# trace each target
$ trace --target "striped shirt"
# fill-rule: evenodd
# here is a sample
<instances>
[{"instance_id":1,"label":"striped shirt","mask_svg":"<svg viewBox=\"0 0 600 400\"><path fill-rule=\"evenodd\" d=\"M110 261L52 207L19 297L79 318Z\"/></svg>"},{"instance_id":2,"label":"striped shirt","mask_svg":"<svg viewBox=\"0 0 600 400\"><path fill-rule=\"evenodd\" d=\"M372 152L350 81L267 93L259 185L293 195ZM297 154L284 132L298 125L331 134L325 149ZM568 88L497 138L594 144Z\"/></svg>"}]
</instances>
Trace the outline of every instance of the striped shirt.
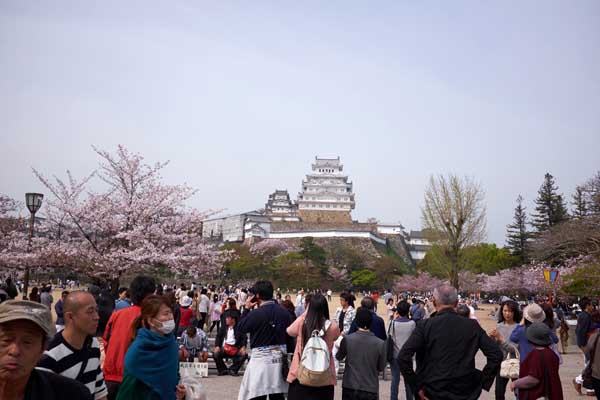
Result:
<instances>
[{"instance_id":1,"label":"striped shirt","mask_svg":"<svg viewBox=\"0 0 600 400\"><path fill-rule=\"evenodd\" d=\"M80 350L75 349L63 339L62 331L55 335L38 364L37 369L50 371L69 378L74 379L85 385L96 400L108 395L108 393L100 365L100 349L98 340L94 337L90 336L86 339L83 348ZM85 363L85 371L81 370Z\"/></svg>"}]
</instances>

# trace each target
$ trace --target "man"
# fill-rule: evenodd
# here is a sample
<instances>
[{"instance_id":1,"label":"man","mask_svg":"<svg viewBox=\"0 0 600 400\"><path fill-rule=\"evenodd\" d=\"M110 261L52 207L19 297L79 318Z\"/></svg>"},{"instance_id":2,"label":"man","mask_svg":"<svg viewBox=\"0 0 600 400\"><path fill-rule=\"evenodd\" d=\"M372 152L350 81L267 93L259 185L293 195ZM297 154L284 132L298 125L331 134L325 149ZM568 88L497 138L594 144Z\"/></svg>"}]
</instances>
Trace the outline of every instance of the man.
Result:
<instances>
[{"instance_id":1,"label":"man","mask_svg":"<svg viewBox=\"0 0 600 400\"><path fill-rule=\"evenodd\" d=\"M118 299L115 300L115 304L114 311L118 311L122 309L130 307L132 304L130 299L129 298L129 293L128 288L124 287L120 287L118 291Z\"/></svg>"},{"instance_id":2,"label":"man","mask_svg":"<svg viewBox=\"0 0 600 400\"><path fill-rule=\"evenodd\" d=\"M584 359L584 365L587 365L589 360L585 350L588 340L588 335L593 329L593 323L591 315L594 309L593 305L588 297L584 297L579 301L579 305L582 311L577 318L577 323L575 331L576 335L576 343L579 349L582 351ZM583 383L582 375L580 373L573 381L574 387L578 394L582 394L582 390L581 387Z\"/></svg>"},{"instance_id":3,"label":"man","mask_svg":"<svg viewBox=\"0 0 600 400\"><path fill-rule=\"evenodd\" d=\"M305 305L304 307L305 301L304 290L300 289L298 292L296 299L295 305L296 305L295 311L296 317L299 317L305 310Z\"/></svg>"},{"instance_id":4,"label":"man","mask_svg":"<svg viewBox=\"0 0 600 400\"><path fill-rule=\"evenodd\" d=\"M153 278L145 276L137 276L131 283L129 288L133 304L132 306L113 313L107 323L103 338L105 353L105 358L103 366L103 372L108 392L108 400L115 400L120 384L123 379L125 355L131 342L131 328L134 321L141 313L140 304L146 296L153 294L156 289L156 285Z\"/></svg>"},{"instance_id":5,"label":"man","mask_svg":"<svg viewBox=\"0 0 600 400\"><path fill-rule=\"evenodd\" d=\"M474 320L461 317L455 312L458 302L457 290L447 284L434 289L434 304L436 308L435 316L418 323L414 331L399 353L398 358L399 367L405 380L422 399L467 400L478 399L482 389L488 391L493 383L503 357L499 347ZM475 355L480 348L488 360L482 372L475 368ZM417 354L417 372L413 371L413 355Z\"/></svg>"},{"instance_id":6,"label":"man","mask_svg":"<svg viewBox=\"0 0 600 400\"><path fill-rule=\"evenodd\" d=\"M218 371L218 375L225 375L229 374L233 376L238 376L238 372L247 356L246 349L247 336L239 331L236 326L239 317L238 313L225 311L225 325L220 328L215 339L215 346L213 350L213 355ZM224 345L232 346L237 349L237 353L233 355L226 354L224 350ZM233 360L233 363L229 370L227 368L224 362L225 357Z\"/></svg>"},{"instance_id":7,"label":"man","mask_svg":"<svg viewBox=\"0 0 600 400\"><path fill-rule=\"evenodd\" d=\"M38 369L47 370L77 381L85 385L95 400L106 400L108 393L100 365L100 348L99 343L95 335L99 319L95 299L90 293L82 291L75 291L65 296L64 307L64 319L65 325L63 330L58 332L50 342L46 351L38 364Z\"/></svg>"},{"instance_id":8,"label":"man","mask_svg":"<svg viewBox=\"0 0 600 400\"><path fill-rule=\"evenodd\" d=\"M386 336L385 324L382 318L378 316L375 312L375 302L371 297L367 296L361 300L361 308L364 308L370 311L372 315L372 322L370 326L370 330L375 334L375 336L383 340L386 340L387 334ZM355 320L352 324L349 331L350 334L356 332L358 329L358 327Z\"/></svg>"},{"instance_id":9,"label":"man","mask_svg":"<svg viewBox=\"0 0 600 400\"><path fill-rule=\"evenodd\" d=\"M421 300L417 300L416 307L413 311L412 316L412 320L416 323L425 318L425 305L423 301Z\"/></svg>"},{"instance_id":10,"label":"man","mask_svg":"<svg viewBox=\"0 0 600 400\"><path fill-rule=\"evenodd\" d=\"M282 363L287 361L286 345L290 339L286 332L287 327L291 325L292 317L288 311L273 301L273 287L270 281L257 281L252 290L254 295L246 300L243 314L238 324L238 332L243 335L250 334L250 345L251 349L250 360L245 372L239 392L238 400L245 400L249 399L264 400L269 396L269 400L283 400L289 384L284 380L282 372Z\"/></svg>"},{"instance_id":11,"label":"man","mask_svg":"<svg viewBox=\"0 0 600 400\"><path fill-rule=\"evenodd\" d=\"M54 307L57 318L56 321L56 331L59 332L63 329L64 329L65 324L64 317L64 302L69 293L69 292L65 290L61 293L61 297Z\"/></svg>"},{"instance_id":12,"label":"man","mask_svg":"<svg viewBox=\"0 0 600 400\"><path fill-rule=\"evenodd\" d=\"M42 292L40 296L40 303L44 305L50 310L53 302L53 297L51 293L51 287L52 286L48 285L42 288Z\"/></svg>"},{"instance_id":13,"label":"man","mask_svg":"<svg viewBox=\"0 0 600 400\"><path fill-rule=\"evenodd\" d=\"M357 331L343 337L336 359L340 361L346 359L342 385L342 400L374 400L378 399L379 382L378 375L386 366L386 350L384 341L376 337L370 329L373 318L372 312L361 306L356 313L355 322L357 326Z\"/></svg>"},{"instance_id":14,"label":"man","mask_svg":"<svg viewBox=\"0 0 600 400\"><path fill-rule=\"evenodd\" d=\"M392 379L391 380L391 400L398 400L398 393L400 381L400 368L398 362L398 355L403 346L411 335L415 328L416 323L408 318L408 316L410 307L407 301L400 301L394 309L394 317L388 329L388 334L393 337L394 349L394 358L390 363ZM409 400L415 399L410 385L405 384L405 391L406 399Z\"/></svg>"},{"instance_id":15,"label":"man","mask_svg":"<svg viewBox=\"0 0 600 400\"><path fill-rule=\"evenodd\" d=\"M85 386L78 382L50 372L34 369L44 351L46 339L55 333L50 310L39 303L28 301L9 300L0 304L0 399L7 400L19 399L30 400L93 400L92 396Z\"/></svg>"},{"instance_id":16,"label":"man","mask_svg":"<svg viewBox=\"0 0 600 400\"><path fill-rule=\"evenodd\" d=\"M197 312L198 328L200 329L204 329L204 325L208 322L207 320L207 316L210 306L210 300L207 294L208 292L206 288L202 288L201 293L198 304L198 314Z\"/></svg>"},{"instance_id":17,"label":"man","mask_svg":"<svg viewBox=\"0 0 600 400\"><path fill-rule=\"evenodd\" d=\"M14 299L18 296L18 291L16 285L13 283L12 278L8 277L5 281L5 284L4 289L7 294L9 299Z\"/></svg>"}]
</instances>

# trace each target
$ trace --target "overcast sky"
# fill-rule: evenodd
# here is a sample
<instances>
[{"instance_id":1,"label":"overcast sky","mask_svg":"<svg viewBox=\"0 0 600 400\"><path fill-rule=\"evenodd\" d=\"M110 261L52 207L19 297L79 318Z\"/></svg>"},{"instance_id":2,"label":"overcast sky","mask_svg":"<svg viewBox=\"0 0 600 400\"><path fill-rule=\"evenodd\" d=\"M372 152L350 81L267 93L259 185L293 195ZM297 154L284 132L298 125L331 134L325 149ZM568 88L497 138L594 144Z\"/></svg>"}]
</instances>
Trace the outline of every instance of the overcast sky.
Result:
<instances>
[{"instance_id":1,"label":"overcast sky","mask_svg":"<svg viewBox=\"0 0 600 400\"><path fill-rule=\"evenodd\" d=\"M419 229L424 189L431 174L453 173L475 177L485 189L488 212L488 240L503 245L518 193L523 195L530 209L545 172L553 173L564 196L600 169L600 3L596 1L400 1L376 2L354 1L287 2L275 1L41 1L1 0L0 5L0 192L22 200L26 191L46 191L31 173L31 167L63 177L67 168L81 178L99 163L90 145L112 150L119 144L144 155L149 162L172 160L163 175L167 183L188 183L200 191L190 204L199 208L226 208L230 213L263 207L269 192L288 188L294 199L315 155L341 157L356 192L355 220L375 217L384 222L401 222L409 229Z\"/></svg>"}]
</instances>

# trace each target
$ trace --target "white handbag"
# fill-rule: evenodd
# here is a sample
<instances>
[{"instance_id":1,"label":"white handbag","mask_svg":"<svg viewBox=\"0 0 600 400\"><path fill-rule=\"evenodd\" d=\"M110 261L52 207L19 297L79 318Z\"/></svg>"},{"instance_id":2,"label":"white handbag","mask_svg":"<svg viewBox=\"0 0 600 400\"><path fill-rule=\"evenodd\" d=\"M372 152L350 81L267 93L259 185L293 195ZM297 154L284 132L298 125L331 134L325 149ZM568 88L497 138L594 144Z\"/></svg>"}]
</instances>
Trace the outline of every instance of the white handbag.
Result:
<instances>
[{"instance_id":1,"label":"white handbag","mask_svg":"<svg viewBox=\"0 0 600 400\"><path fill-rule=\"evenodd\" d=\"M511 358L510 350L507 354L506 358L502 361L500 369L500 376L504 378L511 379L519 379L520 357L518 350L515 350L516 354L516 358Z\"/></svg>"}]
</instances>

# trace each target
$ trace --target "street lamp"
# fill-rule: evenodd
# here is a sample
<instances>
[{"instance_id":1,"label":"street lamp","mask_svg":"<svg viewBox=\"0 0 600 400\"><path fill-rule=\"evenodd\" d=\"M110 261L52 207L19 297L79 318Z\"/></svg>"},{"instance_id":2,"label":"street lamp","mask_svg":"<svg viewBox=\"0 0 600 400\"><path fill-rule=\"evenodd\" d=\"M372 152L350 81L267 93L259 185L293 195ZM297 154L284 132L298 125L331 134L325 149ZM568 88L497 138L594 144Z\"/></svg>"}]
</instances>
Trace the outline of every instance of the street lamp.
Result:
<instances>
[{"instance_id":1,"label":"street lamp","mask_svg":"<svg viewBox=\"0 0 600 400\"><path fill-rule=\"evenodd\" d=\"M29 233L28 244L28 252L31 252L31 244L34 231L35 214L40 208L42 204L43 194L37 193L25 193L26 201L26 205L29 210L31 214L30 221ZM23 299L27 299L29 280L29 264L26 267L24 282L23 293Z\"/></svg>"}]
</instances>

